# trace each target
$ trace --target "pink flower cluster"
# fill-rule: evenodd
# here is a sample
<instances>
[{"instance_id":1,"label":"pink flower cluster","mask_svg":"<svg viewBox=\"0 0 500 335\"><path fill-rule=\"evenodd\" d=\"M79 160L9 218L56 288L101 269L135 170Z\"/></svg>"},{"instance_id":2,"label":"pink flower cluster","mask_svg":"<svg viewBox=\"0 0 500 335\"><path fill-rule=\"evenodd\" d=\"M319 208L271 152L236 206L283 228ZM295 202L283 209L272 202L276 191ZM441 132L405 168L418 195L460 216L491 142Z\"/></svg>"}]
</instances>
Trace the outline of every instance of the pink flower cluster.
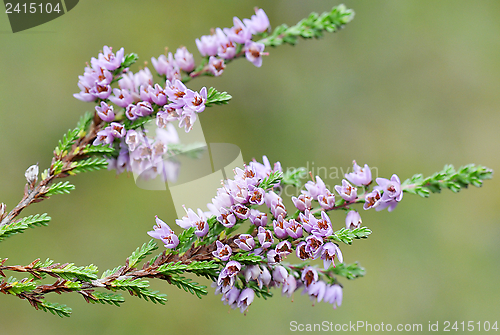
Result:
<instances>
[{"instance_id":1,"label":"pink flower cluster","mask_svg":"<svg viewBox=\"0 0 500 335\"><path fill-rule=\"evenodd\" d=\"M209 68L213 75L217 76L221 74L224 67L224 61L230 60L238 56L239 44L241 48L248 60L258 67L262 66L262 55L266 55L263 51L265 47L263 44L252 41L253 36L266 31L269 27L269 21L267 16L262 9L256 9L255 14L249 19L243 19L243 21L236 17L233 18L233 27L229 28L216 28L214 34L202 36L195 41L201 55L209 58Z\"/></svg>"}]
</instances>

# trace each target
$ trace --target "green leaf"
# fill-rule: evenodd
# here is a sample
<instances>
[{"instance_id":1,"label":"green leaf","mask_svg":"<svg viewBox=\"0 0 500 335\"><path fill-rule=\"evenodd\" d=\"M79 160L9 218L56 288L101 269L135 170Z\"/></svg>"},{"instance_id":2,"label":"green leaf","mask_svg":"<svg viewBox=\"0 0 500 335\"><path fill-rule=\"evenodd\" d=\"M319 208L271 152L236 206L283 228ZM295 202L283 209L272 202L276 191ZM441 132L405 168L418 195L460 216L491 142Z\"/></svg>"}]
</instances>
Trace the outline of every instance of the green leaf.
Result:
<instances>
[{"instance_id":1,"label":"green leaf","mask_svg":"<svg viewBox=\"0 0 500 335\"><path fill-rule=\"evenodd\" d=\"M206 286L202 285L200 285L197 283L192 281L191 279L176 275L169 278L168 281L173 284L180 288L184 289L185 291L197 296L197 297L201 299L202 295L207 295Z\"/></svg>"},{"instance_id":2,"label":"green leaf","mask_svg":"<svg viewBox=\"0 0 500 335\"><path fill-rule=\"evenodd\" d=\"M79 137L83 137L86 132L88 129L92 121L94 116L94 112L91 112L87 111L81 116L79 121L77 124L76 129L80 130L79 131Z\"/></svg>"},{"instance_id":3,"label":"green leaf","mask_svg":"<svg viewBox=\"0 0 500 335\"><path fill-rule=\"evenodd\" d=\"M357 239L364 238L368 237L371 233L371 230L366 227L362 227L351 230L344 228L341 229L335 232L330 238L336 241L341 242L348 244L352 244L353 239Z\"/></svg>"},{"instance_id":4,"label":"green leaf","mask_svg":"<svg viewBox=\"0 0 500 335\"><path fill-rule=\"evenodd\" d=\"M119 265L121 266L118 266L113 269L109 269L103 272L101 279L103 279L110 276L114 274L124 266Z\"/></svg>"},{"instance_id":5,"label":"green leaf","mask_svg":"<svg viewBox=\"0 0 500 335\"><path fill-rule=\"evenodd\" d=\"M183 253L187 251L193 244L197 237L194 233L195 229L194 227L190 227L182 232L178 237L179 239L179 244L176 249L179 253Z\"/></svg>"},{"instance_id":6,"label":"green leaf","mask_svg":"<svg viewBox=\"0 0 500 335\"><path fill-rule=\"evenodd\" d=\"M124 58L124 60L121 65L122 68L127 68L134 64L139 58L137 54L135 53L129 53L131 54L127 54Z\"/></svg>"},{"instance_id":7,"label":"green leaf","mask_svg":"<svg viewBox=\"0 0 500 335\"><path fill-rule=\"evenodd\" d=\"M212 280L216 279L217 275L216 270L218 270L220 265L216 263L213 261L194 261L187 265L186 270L186 271L191 272L199 276L203 276L207 278Z\"/></svg>"},{"instance_id":8,"label":"green leaf","mask_svg":"<svg viewBox=\"0 0 500 335\"><path fill-rule=\"evenodd\" d=\"M44 195L47 196L51 196L57 194L69 194L70 192L71 191L75 189L75 186L71 184L67 181L63 182L61 181L60 183L54 184L51 185Z\"/></svg>"},{"instance_id":9,"label":"green leaf","mask_svg":"<svg viewBox=\"0 0 500 335\"><path fill-rule=\"evenodd\" d=\"M461 167L456 171L452 165L446 165L442 171L436 173L429 177L425 178L420 174L415 174L412 178L405 180L402 184L402 190L407 193L416 194L422 197L428 197L432 193L440 193L443 188L449 189L453 192L458 192L463 188L465 188L471 185L478 187L482 186L483 180L491 179L493 172L492 170L483 166L476 166L473 164L472 164Z\"/></svg>"},{"instance_id":10,"label":"green leaf","mask_svg":"<svg viewBox=\"0 0 500 335\"><path fill-rule=\"evenodd\" d=\"M65 305L63 305L55 303L51 303L45 300L40 300L42 301L36 301L36 307L34 308L38 309L43 310L43 311L52 313L53 315L57 315L60 317L69 317L73 310Z\"/></svg>"},{"instance_id":11,"label":"green leaf","mask_svg":"<svg viewBox=\"0 0 500 335\"><path fill-rule=\"evenodd\" d=\"M118 294L109 293L103 292L95 292L91 294L95 299L90 298L88 301L93 304L97 303L114 305L119 307L121 303L123 303L125 300L122 295Z\"/></svg>"},{"instance_id":12,"label":"green leaf","mask_svg":"<svg viewBox=\"0 0 500 335\"><path fill-rule=\"evenodd\" d=\"M282 183L285 185L292 185L298 188L301 187L301 179L302 179L306 176L307 172L306 173L306 168L302 167L294 169L289 169L285 171L282 176Z\"/></svg>"},{"instance_id":13,"label":"green leaf","mask_svg":"<svg viewBox=\"0 0 500 335\"><path fill-rule=\"evenodd\" d=\"M283 174L282 172L278 171L273 171L269 176L262 180L258 186L260 188L267 190L275 186L282 180Z\"/></svg>"},{"instance_id":14,"label":"green leaf","mask_svg":"<svg viewBox=\"0 0 500 335\"><path fill-rule=\"evenodd\" d=\"M70 130L64 135L62 140L60 140L58 145L55 149L55 154L60 157L66 156L67 152L75 142L78 137L80 131L78 128L74 128L76 129Z\"/></svg>"},{"instance_id":15,"label":"green leaf","mask_svg":"<svg viewBox=\"0 0 500 335\"><path fill-rule=\"evenodd\" d=\"M110 284L110 288L116 290L116 289L125 290L131 294L148 301L148 300L154 303L166 304L165 303L167 300L165 294L162 294L157 291L151 291L146 288L149 287L149 282L146 280L136 279L126 278L128 279L115 280Z\"/></svg>"},{"instance_id":16,"label":"green leaf","mask_svg":"<svg viewBox=\"0 0 500 335\"><path fill-rule=\"evenodd\" d=\"M311 13L307 18L303 19L293 26L289 27L285 24L279 26L267 37L258 41L266 46L272 46L274 47L286 43L293 45L297 43L299 36L306 39L311 38L319 38L323 36L323 32L334 32L339 30L346 24L352 20L354 16L354 12L343 5L336 6L329 12L325 12L320 15L316 13Z\"/></svg>"},{"instance_id":17,"label":"green leaf","mask_svg":"<svg viewBox=\"0 0 500 335\"><path fill-rule=\"evenodd\" d=\"M19 281L15 278L13 277L9 277L9 278L6 282L10 286L7 290L10 294L15 295L26 292L30 292L34 290L37 286L33 279L24 278Z\"/></svg>"},{"instance_id":18,"label":"green leaf","mask_svg":"<svg viewBox=\"0 0 500 335\"><path fill-rule=\"evenodd\" d=\"M337 275L342 276L348 279L353 279L364 276L366 273L365 269L363 267L359 266L358 262L354 262L356 263L348 264L348 265L344 263L337 264L332 270L333 273Z\"/></svg>"},{"instance_id":19,"label":"green leaf","mask_svg":"<svg viewBox=\"0 0 500 335\"><path fill-rule=\"evenodd\" d=\"M218 92L215 88L211 87L208 91L207 96L207 100L205 104L205 106L209 107L213 104L217 105L226 104L227 104L232 97L231 95L230 95L226 92Z\"/></svg>"},{"instance_id":20,"label":"green leaf","mask_svg":"<svg viewBox=\"0 0 500 335\"><path fill-rule=\"evenodd\" d=\"M89 282L93 280L97 279L97 274L98 270L97 266L91 264L87 266L83 266L79 267L75 266L74 263L69 263L64 266L60 267L56 267L51 270L52 273L57 274L60 278L70 280L76 278L81 281Z\"/></svg>"},{"instance_id":21,"label":"green leaf","mask_svg":"<svg viewBox=\"0 0 500 335\"><path fill-rule=\"evenodd\" d=\"M182 263L183 262L179 261L175 263L169 263L163 264L155 271L157 271L165 275L168 275L179 274L185 271L187 267L187 265Z\"/></svg>"},{"instance_id":22,"label":"green leaf","mask_svg":"<svg viewBox=\"0 0 500 335\"><path fill-rule=\"evenodd\" d=\"M78 173L94 171L106 168L108 164L106 158L89 158L89 159L73 162L71 171L68 173L72 174L76 174Z\"/></svg>"},{"instance_id":23,"label":"green leaf","mask_svg":"<svg viewBox=\"0 0 500 335\"><path fill-rule=\"evenodd\" d=\"M15 234L24 232L28 228L36 226L47 226L51 218L45 213L41 214L32 215L23 218L16 222L11 223L0 227L0 241Z\"/></svg>"},{"instance_id":24,"label":"green leaf","mask_svg":"<svg viewBox=\"0 0 500 335\"><path fill-rule=\"evenodd\" d=\"M250 252L241 252L234 254L229 258L232 260L237 261L241 263L248 264L259 264L263 262L263 258L260 256L253 254L248 253Z\"/></svg>"},{"instance_id":25,"label":"green leaf","mask_svg":"<svg viewBox=\"0 0 500 335\"><path fill-rule=\"evenodd\" d=\"M96 145L98 146L91 145L87 145L83 150L82 152L85 154L111 154L115 153L115 149L107 145Z\"/></svg>"},{"instance_id":26,"label":"green leaf","mask_svg":"<svg viewBox=\"0 0 500 335\"><path fill-rule=\"evenodd\" d=\"M148 255L152 253L154 250L158 249L158 247L156 243L152 238L149 242L143 244L142 247L138 247L132 254L128 259L129 265L129 267L133 267Z\"/></svg>"}]
</instances>

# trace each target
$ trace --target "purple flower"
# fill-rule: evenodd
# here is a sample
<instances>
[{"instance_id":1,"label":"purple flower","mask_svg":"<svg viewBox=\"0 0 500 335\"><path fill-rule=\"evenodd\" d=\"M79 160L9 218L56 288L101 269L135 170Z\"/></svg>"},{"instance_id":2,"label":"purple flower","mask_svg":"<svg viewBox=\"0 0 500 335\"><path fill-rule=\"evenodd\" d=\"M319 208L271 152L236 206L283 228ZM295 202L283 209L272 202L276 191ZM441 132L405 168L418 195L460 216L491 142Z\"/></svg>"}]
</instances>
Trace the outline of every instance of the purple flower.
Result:
<instances>
[{"instance_id":1,"label":"purple flower","mask_svg":"<svg viewBox=\"0 0 500 335\"><path fill-rule=\"evenodd\" d=\"M282 169L280 162L278 162L274 163L274 167L272 169L270 163L267 157L264 154L263 158L263 162L264 164L259 163L254 159L250 164L256 173L259 179L263 179L270 175L273 172L283 172Z\"/></svg>"},{"instance_id":2,"label":"purple flower","mask_svg":"<svg viewBox=\"0 0 500 335\"><path fill-rule=\"evenodd\" d=\"M249 265L245 268L244 273L244 274L246 282L249 282L251 279L255 280L260 276L262 272L259 266L257 265Z\"/></svg>"},{"instance_id":3,"label":"purple flower","mask_svg":"<svg viewBox=\"0 0 500 335\"><path fill-rule=\"evenodd\" d=\"M224 293L221 299L224 303L224 304L228 304L232 309L235 309L237 307L238 303L238 298L240 294L240 290L238 288L234 287L233 287L228 292Z\"/></svg>"},{"instance_id":4,"label":"purple flower","mask_svg":"<svg viewBox=\"0 0 500 335\"><path fill-rule=\"evenodd\" d=\"M326 190L326 194L324 195L322 194L318 195L318 201L321 207L325 210L330 210L334 208L335 206L335 198L334 194L330 193L330 192L327 188Z\"/></svg>"},{"instance_id":5,"label":"purple flower","mask_svg":"<svg viewBox=\"0 0 500 335\"><path fill-rule=\"evenodd\" d=\"M298 219L298 221L302 223L303 230L304 230L309 233L312 231L313 225L316 219L315 218L312 214L310 214L309 210L307 210L303 213L300 213Z\"/></svg>"},{"instance_id":6,"label":"purple flower","mask_svg":"<svg viewBox=\"0 0 500 335\"><path fill-rule=\"evenodd\" d=\"M256 8L255 11L256 14L251 16L251 19L244 19L243 21L245 25L249 28L252 33L253 34L262 32L266 31L269 27L270 25L269 20L266 14L263 9L260 9Z\"/></svg>"},{"instance_id":7,"label":"purple flower","mask_svg":"<svg viewBox=\"0 0 500 335\"><path fill-rule=\"evenodd\" d=\"M262 226L258 228L258 232L257 237L262 248L264 249L268 248L274 243L274 239L272 234L270 230L267 230Z\"/></svg>"},{"instance_id":8,"label":"purple flower","mask_svg":"<svg viewBox=\"0 0 500 335\"><path fill-rule=\"evenodd\" d=\"M185 100L184 102L183 98L186 94L187 90L186 86L179 80L177 79L172 82L171 82L167 80L165 89L164 90L168 97L168 99L173 103L168 107L178 108L182 108L185 104Z\"/></svg>"},{"instance_id":9,"label":"purple flower","mask_svg":"<svg viewBox=\"0 0 500 335\"><path fill-rule=\"evenodd\" d=\"M182 112L182 109L178 109L170 107L165 107L164 110L158 111L156 119L156 123L158 127L162 128L166 127L167 123L179 120L181 116L180 116Z\"/></svg>"},{"instance_id":10,"label":"purple flower","mask_svg":"<svg viewBox=\"0 0 500 335\"><path fill-rule=\"evenodd\" d=\"M275 235L280 239L285 239L288 235L285 229L286 225L286 220L282 218L284 217L280 215L279 215L277 220L273 220L273 224L274 230Z\"/></svg>"},{"instance_id":11,"label":"purple flower","mask_svg":"<svg viewBox=\"0 0 500 335\"><path fill-rule=\"evenodd\" d=\"M97 98L102 99L107 99L111 94L111 86L106 84L102 84L98 82L96 82L94 87L91 88L89 92Z\"/></svg>"},{"instance_id":12,"label":"purple flower","mask_svg":"<svg viewBox=\"0 0 500 335\"><path fill-rule=\"evenodd\" d=\"M146 101L142 101L138 103L137 102L136 108L135 106L134 112L136 115L140 117L147 116L153 113L154 111L150 103Z\"/></svg>"},{"instance_id":13,"label":"purple flower","mask_svg":"<svg viewBox=\"0 0 500 335\"><path fill-rule=\"evenodd\" d=\"M269 250L267 254L267 260L269 265L274 265L280 263L282 260L281 254L278 253L274 250Z\"/></svg>"},{"instance_id":14,"label":"purple flower","mask_svg":"<svg viewBox=\"0 0 500 335\"><path fill-rule=\"evenodd\" d=\"M152 228L155 230L147 232L151 237L162 240L166 248L172 249L176 248L179 243L178 238L168 225L156 216L155 219L157 224Z\"/></svg>"},{"instance_id":15,"label":"purple flower","mask_svg":"<svg viewBox=\"0 0 500 335\"><path fill-rule=\"evenodd\" d=\"M197 118L196 112L192 109L190 108L186 108L186 106L184 106L182 110L179 126L181 128L185 128L186 133L190 132Z\"/></svg>"},{"instance_id":16,"label":"purple flower","mask_svg":"<svg viewBox=\"0 0 500 335\"><path fill-rule=\"evenodd\" d=\"M321 258L323 261L324 265L324 269L327 270L333 263L333 267L335 267L335 265L333 261L336 255L340 263L343 263L343 257L339 247L335 244L331 242L327 242L329 243L324 244L322 249Z\"/></svg>"},{"instance_id":17,"label":"purple flower","mask_svg":"<svg viewBox=\"0 0 500 335\"><path fill-rule=\"evenodd\" d=\"M229 261L226 265L225 269L222 271L226 272L229 277L233 277L237 275L240 271L241 269L241 265L239 262L235 261Z\"/></svg>"},{"instance_id":18,"label":"purple flower","mask_svg":"<svg viewBox=\"0 0 500 335\"><path fill-rule=\"evenodd\" d=\"M113 91L114 96L109 96L109 100L120 107L126 108L124 107L126 107L133 102L133 98L129 91L116 88Z\"/></svg>"},{"instance_id":19,"label":"purple flower","mask_svg":"<svg viewBox=\"0 0 500 335\"><path fill-rule=\"evenodd\" d=\"M226 244L224 244L218 240L216 242L217 249L216 250L212 252L213 256L221 260L222 261L228 261L232 253L232 250L230 246Z\"/></svg>"},{"instance_id":20,"label":"purple flower","mask_svg":"<svg viewBox=\"0 0 500 335\"><path fill-rule=\"evenodd\" d=\"M252 224L253 224L257 227L265 227L267 224L268 217L266 213L263 213L258 210L254 209L250 209L250 214L249 218Z\"/></svg>"},{"instance_id":21,"label":"purple flower","mask_svg":"<svg viewBox=\"0 0 500 335\"><path fill-rule=\"evenodd\" d=\"M309 259L313 257L312 256L306 249L307 242L303 241L299 243L296 248L296 254L298 258L304 261Z\"/></svg>"},{"instance_id":22,"label":"purple flower","mask_svg":"<svg viewBox=\"0 0 500 335\"><path fill-rule=\"evenodd\" d=\"M340 196L347 202L351 202L355 200L357 196L357 188L353 187L347 180L343 179L342 182L342 186L338 185L335 186L335 189Z\"/></svg>"},{"instance_id":23,"label":"purple flower","mask_svg":"<svg viewBox=\"0 0 500 335\"><path fill-rule=\"evenodd\" d=\"M343 294L341 285L333 284L335 285L331 285L327 286L326 291L324 297L324 301L332 304L335 310L336 306L341 306Z\"/></svg>"},{"instance_id":24,"label":"purple flower","mask_svg":"<svg viewBox=\"0 0 500 335\"><path fill-rule=\"evenodd\" d=\"M93 141L93 145L105 144L109 144L113 143L114 138L110 129L106 128L97 133L96 135L96 139Z\"/></svg>"},{"instance_id":25,"label":"purple flower","mask_svg":"<svg viewBox=\"0 0 500 335\"><path fill-rule=\"evenodd\" d=\"M282 202L282 198L273 191L270 191L265 194L265 203L268 208L271 208L271 204L274 202Z\"/></svg>"},{"instance_id":26,"label":"purple flower","mask_svg":"<svg viewBox=\"0 0 500 335\"><path fill-rule=\"evenodd\" d=\"M241 44L244 44L252 38L252 34L250 30L246 27L240 19L234 16L233 21L234 26L231 28L225 28L224 31L230 41Z\"/></svg>"},{"instance_id":27,"label":"purple flower","mask_svg":"<svg viewBox=\"0 0 500 335\"><path fill-rule=\"evenodd\" d=\"M367 164L365 164L364 168L359 167L356 162L357 161L353 161L353 172L351 173L345 174L345 178L349 180L352 183L358 186L367 185L368 185L372 182L372 178L371 171Z\"/></svg>"},{"instance_id":28,"label":"purple flower","mask_svg":"<svg viewBox=\"0 0 500 335\"><path fill-rule=\"evenodd\" d=\"M349 211L346 216L346 229L355 229L360 227L362 222L361 218L358 212L354 210L350 211Z\"/></svg>"},{"instance_id":29,"label":"purple flower","mask_svg":"<svg viewBox=\"0 0 500 335\"><path fill-rule=\"evenodd\" d=\"M149 91L149 96L151 100L151 101L160 106L166 105L167 101L167 97L162 87L161 87L157 84L155 84L155 86L153 90Z\"/></svg>"},{"instance_id":30,"label":"purple flower","mask_svg":"<svg viewBox=\"0 0 500 335\"><path fill-rule=\"evenodd\" d=\"M258 180L256 173L251 165L244 165L244 169L239 168L237 167L233 170L235 174L235 180L239 183L243 183L244 185L256 187L256 186L259 182L259 178Z\"/></svg>"},{"instance_id":31,"label":"purple flower","mask_svg":"<svg viewBox=\"0 0 500 335\"><path fill-rule=\"evenodd\" d=\"M296 239L302 237L303 233L302 225L294 219L290 219L285 225L285 230L288 235L294 239Z\"/></svg>"},{"instance_id":32,"label":"purple flower","mask_svg":"<svg viewBox=\"0 0 500 335\"><path fill-rule=\"evenodd\" d=\"M249 185L248 189L249 193L249 198L248 200L250 204L257 205L262 205L264 202L265 191L261 188L256 187L252 185Z\"/></svg>"},{"instance_id":33,"label":"purple flower","mask_svg":"<svg viewBox=\"0 0 500 335\"><path fill-rule=\"evenodd\" d=\"M220 215L217 216L217 220L223 225L227 228L229 228L233 227L236 222L236 218L233 212L221 206L220 211Z\"/></svg>"},{"instance_id":34,"label":"purple flower","mask_svg":"<svg viewBox=\"0 0 500 335\"><path fill-rule=\"evenodd\" d=\"M259 288L262 288L262 285L267 286L268 286L271 281L272 277L267 267L265 266L261 266L261 268L262 272L258 278Z\"/></svg>"},{"instance_id":35,"label":"purple flower","mask_svg":"<svg viewBox=\"0 0 500 335\"><path fill-rule=\"evenodd\" d=\"M206 36L201 36L200 39L196 39L195 41L201 55L204 56L213 56L217 55L218 45L218 39L216 35L204 35Z\"/></svg>"},{"instance_id":36,"label":"purple flower","mask_svg":"<svg viewBox=\"0 0 500 335\"><path fill-rule=\"evenodd\" d=\"M381 195L379 190L377 189L374 190L366 195L365 198L365 202L363 208L366 210L376 207L381 203Z\"/></svg>"},{"instance_id":37,"label":"purple flower","mask_svg":"<svg viewBox=\"0 0 500 335\"><path fill-rule=\"evenodd\" d=\"M243 204L247 203L249 198L248 189L246 183L240 181L240 182L233 180L228 180L227 182L227 186L228 192L237 203Z\"/></svg>"},{"instance_id":38,"label":"purple flower","mask_svg":"<svg viewBox=\"0 0 500 335\"><path fill-rule=\"evenodd\" d=\"M186 107L196 112L196 113L200 113L204 111L205 109L205 104L207 100L207 91L206 87L203 87L200 91L199 93L191 90L187 89L186 93L183 98L184 104Z\"/></svg>"},{"instance_id":39,"label":"purple flower","mask_svg":"<svg viewBox=\"0 0 500 335\"><path fill-rule=\"evenodd\" d=\"M87 102L91 102L96 100L96 98L94 95L90 94L90 91L91 87L85 85L80 81L78 84L79 87L81 91L82 92L73 94L74 97L82 101Z\"/></svg>"},{"instance_id":40,"label":"purple flower","mask_svg":"<svg viewBox=\"0 0 500 335\"><path fill-rule=\"evenodd\" d=\"M125 136L126 134L125 126L120 123L116 122L111 122L111 124L105 129L109 129L109 130L114 138L121 138Z\"/></svg>"},{"instance_id":41,"label":"purple flower","mask_svg":"<svg viewBox=\"0 0 500 335\"><path fill-rule=\"evenodd\" d=\"M297 283L295 278L292 274L288 275L288 276L283 284L282 293L282 295L285 295L290 298L296 289L297 287Z\"/></svg>"},{"instance_id":42,"label":"purple flower","mask_svg":"<svg viewBox=\"0 0 500 335\"><path fill-rule=\"evenodd\" d=\"M243 313L253 301L254 299L255 294L253 290L249 288L245 288L241 293L238 298L238 307L240 308L240 312Z\"/></svg>"},{"instance_id":43,"label":"purple flower","mask_svg":"<svg viewBox=\"0 0 500 335\"><path fill-rule=\"evenodd\" d=\"M138 117L136 113L135 112L136 106L133 104L129 104L125 109L125 114L128 119L132 121L137 119Z\"/></svg>"},{"instance_id":44,"label":"purple flower","mask_svg":"<svg viewBox=\"0 0 500 335\"><path fill-rule=\"evenodd\" d=\"M306 252L311 255L311 258L316 259L319 255L320 254L323 243L323 239L319 236L313 234L308 236L305 241L306 242L305 249Z\"/></svg>"},{"instance_id":45,"label":"purple flower","mask_svg":"<svg viewBox=\"0 0 500 335\"><path fill-rule=\"evenodd\" d=\"M110 71L113 71L120 67L122 63L124 60L124 50L122 47L116 54L116 55L112 52L112 48L104 45L103 49L103 53L100 53L98 57L99 64L103 67Z\"/></svg>"},{"instance_id":46,"label":"purple flower","mask_svg":"<svg viewBox=\"0 0 500 335\"><path fill-rule=\"evenodd\" d=\"M318 281L318 274L316 270L311 266L306 266L302 271L301 275L301 279L303 282L306 288L309 288L311 284L312 284Z\"/></svg>"},{"instance_id":47,"label":"purple flower","mask_svg":"<svg viewBox=\"0 0 500 335\"><path fill-rule=\"evenodd\" d=\"M318 281L311 283L311 285L307 288L307 292L313 301L315 297L317 301L317 302L321 302L325 294L326 290L326 283L322 281Z\"/></svg>"},{"instance_id":48,"label":"purple flower","mask_svg":"<svg viewBox=\"0 0 500 335\"><path fill-rule=\"evenodd\" d=\"M107 102L102 101L100 107L98 106L95 107L97 114L102 120L106 122L110 122L114 120L115 116L115 115L113 111L113 106L108 106Z\"/></svg>"},{"instance_id":49,"label":"purple flower","mask_svg":"<svg viewBox=\"0 0 500 335\"><path fill-rule=\"evenodd\" d=\"M286 217L287 213L286 209L283 203L279 200L277 201L273 201L271 204L271 209L270 207L271 212L275 218L284 217L282 218Z\"/></svg>"},{"instance_id":50,"label":"purple flower","mask_svg":"<svg viewBox=\"0 0 500 335\"><path fill-rule=\"evenodd\" d=\"M293 251L292 248L292 246L290 242L285 240L286 241L280 241L282 242L278 243L275 249L276 252L285 257Z\"/></svg>"},{"instance_id":51,"label":"purple flower","mask_svg":"<svg viewBox=\"0 0 500 335\"><path fill-rule=\"evenodd\" d=\"M310 210L312 207L312 198L309 196L305 194L301 194L298 198L293 196L292 199L293 202L297 209L302 212L306 210L306 209Z\"/></svg>"},{"instance_id":52,"label":"purple flower","mask_svg":"<svg viewBox=\"0 0 500 335\"><path fill-rule=\"evenodd\" d=\"M279 265L275 267L274 271L273 269L273 274L272 276L274 281L280 283L284 283L285 281L288 277L288 273L286 269L283 266Z\"/></svg>"},{"instance_id":53,"label":"purple flower","mask_svg":"<svg viewBox=\"0 0 500 335\"><path fill-rule=\"evenodd\" d=\"M388 211L390 212L396 208L397 204L401 201L403 197L403 193L401 189L401 185L399 177L395 173L390 180L383 178L377 178L376 181L379 184L373 189L382 190L383 192L381 202L376 209L378 211L382 210L388 207Z\"/></svg>"},{"instance_id":54,"label":"purple flower","mask_svg":"<svg viewBox=\"0 0 500 335\"><path fill-rule=\"evenodd\" d=\"M315 200L317 200L319 195L321 194L325 195L327 194L327 190L325 185L321 178L318 176L316 176L316 183L312 181L309 181L304 185L306 189L305 191L302 191L302 193L307 195L314 199Z\"/></svg>"},{"instance_id":55,"label":"purple flower","mask_svg":"<svg viewBox=\"0 0 500 335\"><path fill-rule=\"evenodd\" d=\"M196 215L192 209L186 210L187 213L188 214L181 219L176 219L176 223L182 228L187 229L191 227L195 227L195 232L196 236L201 237L205 236L208 232L209 228L208 222L207 224L205 216L202 210L198 208L198 215Z\"/></svg>"},{"instance_id":56,"label":"purple flower","mask_svg":"<svg viewBox=\"0 0 500 335\"><path fill-rule=\"evenodd\" d=\"M263 51L265 47L265 45L261 43L257 43L252 41L247 41L245 44L245 55L248 61L252 62L256 67L261 67L262 63L262 55L268 55L268 53L264 53Z\"/></svg>"},{"instance_id":57,"label":"purple flower","mask_svg":"<svg viewBox=\"0 0 500 335\"><path fill-rule=\"evenodd\" d=\"M173 60L169 60L165 55L160 55L157 59L153 57L151 59L152 64L156 71L160 76L162 75L166 75L172 67L172 64ZM172 53L169 53L170 58L172 57Z\"/></svg>"},{"instance_id":58,"label":"purple flower","mask_svg":"<svg viewBox=\"0 0 500 335\"><path fill-rule=\"evenodd\" d=\"M238 245L238 246L241 250L246 251L251 251L255 246L255 242L253 236L249 234L240 234L238 238L233 241Z\"/></svg>"},{"instance_id":59,"label":"purple flower","mask_svg":"<svg viewBox=\"0 0 500 335\"><path fill-rule=\"evenodd\" d=\"M236 204L231 207L231 209L236 216L241 219L244 220L248 219L250 215L250 210L249 208L245 206L240 204Z\"/></svg>"},{"instance_id":60,"label":"purple flower","mask_svg":"<svg viewBox=\"0 0 500 335\"><path fill-rule=\"evenodd\" d=\"M208 64L208 69L215 77L220 76L223 72L225 68L225 64L223 59L220 59L213 56L210 56Z\"/></svg>"},{"instance_id":61,"label":"purple flower","mask_svg":"<svg viewBox=\"0 0 500 335\"><path fill-rule=\"evenodd\" d=\"M328 237L332 235L333 231L330 219L328 215L327 215L325 211L321 211L321 219L315 219L313 225L312 233L316 235L318 235L322 237Z\"/></svg>"},{"instance_id":62,"label":"purple flower","mask_svg":"<svg viewBox=\"0 0 500 335\"><path fill-rule=\"evenodd\" d=\"M180 68L181 69L187 72L190 72L195 68L195 64L193 56L187 49L186 47L181 47L183 48L178 48L174 56L175 60L177 64Z\"/></svg>"},{"instance_id":63,"label":"purple flower","mask_svg":"<svg viewBox=\"0 0 500 335\"><path fill-rule=\"evenodd\" d=\"M236 47L232 41L230 41L223 31L219 28L216 28L216 33L218 42L217 55L221 58L228 60L226 59L232 59L235 57L236 53Z\"/></svg>"}]
</instances>

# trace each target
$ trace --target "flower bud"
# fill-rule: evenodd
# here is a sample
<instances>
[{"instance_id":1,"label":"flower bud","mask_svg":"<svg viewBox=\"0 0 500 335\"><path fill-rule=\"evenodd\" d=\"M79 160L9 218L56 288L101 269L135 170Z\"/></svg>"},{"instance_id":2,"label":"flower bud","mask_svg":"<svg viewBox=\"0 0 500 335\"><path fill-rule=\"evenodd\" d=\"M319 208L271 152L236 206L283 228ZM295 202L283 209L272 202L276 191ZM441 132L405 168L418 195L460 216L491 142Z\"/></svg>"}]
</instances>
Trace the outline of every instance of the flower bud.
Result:
<instances>
[{"instance_id":1,"label":"flower bud","mask_svg":"<svg viewBox=\"0 0 500 335\"><path fill-rule=\"evenodd\" d=\"M38 177L39 167L38 169L38 164L36 164L31 166L26 170L25 174L28 184L31 184L29 185L36 183Z\"/></svg>"}]
</instances>

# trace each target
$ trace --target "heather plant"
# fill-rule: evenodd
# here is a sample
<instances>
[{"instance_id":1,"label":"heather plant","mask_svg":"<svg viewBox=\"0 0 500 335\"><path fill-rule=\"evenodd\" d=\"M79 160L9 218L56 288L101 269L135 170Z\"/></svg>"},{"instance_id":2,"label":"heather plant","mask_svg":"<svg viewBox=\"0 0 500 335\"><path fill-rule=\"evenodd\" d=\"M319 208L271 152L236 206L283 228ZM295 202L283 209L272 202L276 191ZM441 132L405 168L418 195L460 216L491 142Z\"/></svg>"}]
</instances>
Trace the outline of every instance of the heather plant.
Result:
<instances>
[{"instance_id":1,"label":"heather plant","mask_svg":"<svg viewBox=\"0 0 500 335\"><path fill-rule=\"evenodd\" d=\"M367 237L373 232L363 224L360 213L366 210L395 210L405 193L427 197L444 189L456 192L471 185L478 187L492 176L492 170L482 166L468 165L456 169L450 165L427 178L419 174L402 181L396 173L389 178L374 177L368 164L358 165L354 160L352 171L331 190L319 176L309 175L305 168L287 169L263 156L262 161L253 160L243 166L234 166L234 176L224 179L205 209L185 208L185 214L174 221L183 231L178 234L172 229L174 222L167 223L157 216L152 230L147 232L153 239L139 246L122 264L99 274L98 267L92 264L86 266L36 259L28 265L9 265L7 258L0 258L0 292L26 300L34 307L61 316L70 316L71 308L44 299L51 293L78 293L89 303L120 305L125 301L119 290L155 303L166 304L166 294L149 289L149 279L164 281L200 298L208 293L207 286L193 280L192 276L205 277L224 303L245 313L255 297L269 299L277 289L290 298L299 288L315 301L341 306L343 293L342 277L351 280L364 276L366 271L358 262L347 264L343 262L344 247ZM234 18L232 28L218 28L195 41L202 59L196 64L194 55L183 47L150 60L159 82L147 66L133 73L131 68L138 59L136 54L105 46L96 58L92 58L78 81L79 93L74 94L75 98L95 105L92 111L83 115L75 128L66 133L55 148L50 166L40 173L38 164L30 166L25 172L26 182L23 199L9 211L3 202L0 206L0 240L34 227L47 225L51 218L45 213L19 218L21 212L31 204L45 200L54 195L70 193L75 187L68 181L58 181L76 174L108 168L120 173L130 172L146 180L175 181L183 167L176 157L184 154L195 160L206 153L200 146L181 142L177 128L189 134L198 119L198 114L230 101L231 95L211 87L193 91L186 84L199 76L220 77L233 60L244 57L258 68L269 54L266 48L298 43L299 38L320 38L324 32L337 32L353 19L354 12L341 5L321 14L313 13L293 26L281 25L272 30L266 14L261 8L249 19ZM285 207L283 187L294 187L299 191L290 199L293 206ZM333 211L344 211L345 222L333 222L328 214ZM6 273L15 273L22 278L7 277ZM157 255L148 258L156 249L162 249ZM147 125L155 124L154 134Z\"/></svg>"}]
</instances>

